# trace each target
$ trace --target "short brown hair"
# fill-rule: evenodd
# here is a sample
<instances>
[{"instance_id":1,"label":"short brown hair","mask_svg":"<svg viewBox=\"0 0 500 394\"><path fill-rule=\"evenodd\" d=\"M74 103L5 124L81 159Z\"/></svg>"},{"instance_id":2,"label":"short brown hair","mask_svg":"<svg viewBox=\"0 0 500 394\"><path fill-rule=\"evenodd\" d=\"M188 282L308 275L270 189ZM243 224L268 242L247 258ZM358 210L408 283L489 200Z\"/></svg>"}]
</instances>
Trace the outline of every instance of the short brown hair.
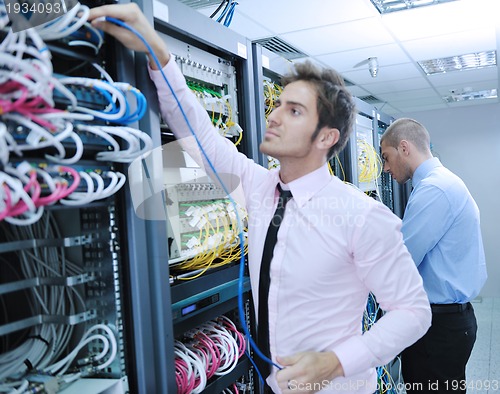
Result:
<instances>
[{"instance_id":1,"label":"short brown hair","mask_svg":"<svg viewBox=\"0 0 500 394\"><path fill-rule=\"evenodd\" d=\"M282 85L285 86L290 83L298 81L304 81L313 85L317 93L317 100L318 122L316 130L312 137L312 141L316 138L320 130L325 126L338 129L340 133L339 141L331 147L327 155L327 160L329 160L344 148L353 129L356 113L355 103L351 94L347 89L343 79L339 73L333 69L329 68L321 69L309 61L299 63L295 64L293 70L282 78Z\"/></svg>"},{"instance_id":2,"label":"short brown hair","mask_svg":"<svg viewBox=\"0 0 500 394\"><path fill-rule=\"evenodd\" d=\"M412 143L419 151L424 153L430 151L430 136L426 128L422 124L415 120L410 118L400 118L393 122L382 135L380 143L384 142L388 145L397 148L401 140L406 140Z\"/></svg>"}]
</instances>

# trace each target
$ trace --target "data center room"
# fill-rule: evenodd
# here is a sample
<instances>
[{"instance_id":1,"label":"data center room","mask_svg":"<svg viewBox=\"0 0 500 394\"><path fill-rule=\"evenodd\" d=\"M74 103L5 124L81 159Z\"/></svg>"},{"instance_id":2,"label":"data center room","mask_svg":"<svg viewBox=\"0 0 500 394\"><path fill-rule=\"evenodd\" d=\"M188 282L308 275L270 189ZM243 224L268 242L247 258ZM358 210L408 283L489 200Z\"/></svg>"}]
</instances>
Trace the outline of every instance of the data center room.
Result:
<instances>
[{"instance_id":1,"label":"data center room","mask_svg":"<svg viewBox=\"0 0 500 394\"><path fill-rule=\"evenodd\" d=\"M260 373L255 302L250 281L248 231L253 222L245 207L246 195L237 176L226 173L217 174L198 150L199 141L191 136L181 145L162 113L146 56L127 49L116 39L98 29L88 20L91 7L129 2L104 0L0 0L0 393L122 394L191 393L258 394L267 392ZM500 391L500 255L498 247L500 212L496 190L500 190L500 175L493 163L500 153L500 103L498 97L500 34L500 0L309 0L135 0L169 50L188 87L226 143L271 172L280 168L280 161L259 151L272 112L281 105L282 79L294 65L306 61L338 71L357 108L350 140L327 163L331 176L382 204L402 220L413 189L411 180L402 185L384 170L381 141L386 130L399 118L414 118L429 130L431 154L463 180L480 211L480 225L488 278L471 302L477 321L477 337L466 370L468 393L494 393ZM376 368L377 393L406 394L400 354ZM358 324L360 336L386 314L370 292Z\"/></svg>"}]
</instances>

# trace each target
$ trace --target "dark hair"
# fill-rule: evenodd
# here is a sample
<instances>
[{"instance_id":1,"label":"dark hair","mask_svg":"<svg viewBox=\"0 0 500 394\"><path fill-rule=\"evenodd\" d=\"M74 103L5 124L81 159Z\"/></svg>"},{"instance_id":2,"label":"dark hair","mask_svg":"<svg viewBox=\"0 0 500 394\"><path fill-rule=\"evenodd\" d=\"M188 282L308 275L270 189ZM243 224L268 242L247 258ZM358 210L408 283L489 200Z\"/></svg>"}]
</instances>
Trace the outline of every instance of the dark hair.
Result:
<instances>
[{"instance_id":1,"label":"dark hair","mask_svg":"<svg viewBox=\"0 0 500 394\"><path fill-rule=\"evenodd\" d=\"M282 85L285 86L290 83L298 81L304 81L310 83L315 89L317 93L317 102L318 122L317 127L312 137L312 141L316 138L322 128L326 126L339 129L340 135L339 140L330 150L327 155L327 160L329 160L343 149L347 142L355 121L356 110L353 98L351 94L347 89L343 79L338 72L330 68L321 69L309 61L294 64L293 70L282 78Z\"/></svg>"}]
</instances>

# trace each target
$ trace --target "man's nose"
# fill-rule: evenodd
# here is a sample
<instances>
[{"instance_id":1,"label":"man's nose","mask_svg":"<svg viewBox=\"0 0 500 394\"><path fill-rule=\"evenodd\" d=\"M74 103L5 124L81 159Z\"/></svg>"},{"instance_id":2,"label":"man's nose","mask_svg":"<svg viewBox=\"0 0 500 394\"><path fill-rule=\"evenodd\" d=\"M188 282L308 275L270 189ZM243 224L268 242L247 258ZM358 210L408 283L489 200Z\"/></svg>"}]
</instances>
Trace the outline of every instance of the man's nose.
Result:
<instances>
[{"instance_id":1,"label":"man's nose","mask_svg":"<svg viewBox=\"0 0 500 394\"><path fill-rule=\"evenodd\" d=\"M274 124L278 124L279 123L280 111L280 107L276 107L278 108L274 108L272 111L268 116L267 121L269 126L270 126Z\"/></svg>"}]
</instances>

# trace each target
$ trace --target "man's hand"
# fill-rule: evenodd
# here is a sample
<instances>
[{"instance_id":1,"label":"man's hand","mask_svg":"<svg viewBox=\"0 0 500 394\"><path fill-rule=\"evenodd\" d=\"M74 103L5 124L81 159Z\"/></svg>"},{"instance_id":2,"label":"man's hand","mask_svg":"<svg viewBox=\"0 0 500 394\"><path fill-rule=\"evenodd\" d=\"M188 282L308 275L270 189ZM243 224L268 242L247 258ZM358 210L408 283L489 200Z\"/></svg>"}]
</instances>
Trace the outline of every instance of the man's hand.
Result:
<instances>
[{"instance_id":1,"label":"man's hand","mask_svg":"<svg viewBox=\"0 0 500 394\"><path fill-rule=\"evenodd\" d=\"M111 17L122 21L140 33L148 43L158 58L162 67L166 65L170 58L170 54L165 43L162 39L156 32L136 3L129 3L127 4L120 4L106 5L90 9L88 20L95 27L113 36L125 46L130 49L137 51L148 53L150 65L154 70L158 68L144 43L132 32L111 22L109 22L96 18Z\"/></svg>"},{"instance_id":2,"label":"man's hand","mask_svg":"<svg viewBox=\"0 0 500 394\"><path fill-rule=\"evenodd\" d=\"M343 368L334 352L302 352L286 357L277 357L277 362L285 368L277 372L277 381L280 388L283 392L292 393L313 393L325 388L328 383L335 378L344 375Z\"/></svg>"}]
</instances>

